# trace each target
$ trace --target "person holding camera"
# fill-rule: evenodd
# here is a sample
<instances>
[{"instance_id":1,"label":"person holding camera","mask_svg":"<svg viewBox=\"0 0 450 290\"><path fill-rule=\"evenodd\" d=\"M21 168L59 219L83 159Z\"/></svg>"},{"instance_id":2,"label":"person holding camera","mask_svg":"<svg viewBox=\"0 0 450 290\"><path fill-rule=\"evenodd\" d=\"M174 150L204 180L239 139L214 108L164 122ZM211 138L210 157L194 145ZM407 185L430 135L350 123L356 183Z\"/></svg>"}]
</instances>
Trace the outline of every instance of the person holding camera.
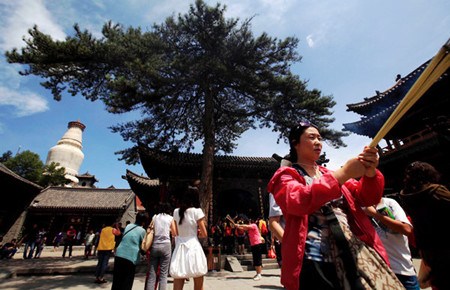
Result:
<instances>
[{"instance_id":1,"label":"person holding camera","mask_svg":"<svg viewBox=\"0 0 450 290\"><path fill-rule=\"evenodd\" d=\"M372 222L387 252L392 270L403 285L408 290L418 290L420 289L409 246L409 242L408 237L413 237L413 228L402 207L394 199L383 197L379 204L375 206L371 206L363 208L367 215L372 218Z\"/></svg>"}]
</instances>

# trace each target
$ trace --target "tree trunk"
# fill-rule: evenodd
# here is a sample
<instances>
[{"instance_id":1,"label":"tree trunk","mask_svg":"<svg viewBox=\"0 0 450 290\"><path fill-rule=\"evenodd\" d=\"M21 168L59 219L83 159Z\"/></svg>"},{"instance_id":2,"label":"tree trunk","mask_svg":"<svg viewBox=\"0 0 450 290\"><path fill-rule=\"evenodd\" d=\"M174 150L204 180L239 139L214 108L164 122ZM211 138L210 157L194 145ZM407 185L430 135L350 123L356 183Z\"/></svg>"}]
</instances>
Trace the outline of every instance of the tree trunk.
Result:
<instances>
[{"instance_id":1,"label":"tree trunk","mask_svg":"<svg viewBox=\"0 0 450 290\"><path fill-rule=\"evenodd\" d=\"M201 207L205 214L206 219L208 222L209 215L210 203L212 202L213 192L213 176L214 164L215 142L215 135L214 112L214 99L211 93L205 93L205 105L204 128L205 144L204 142L203 154L202 171L200 187L199 191L200 197L200 203Z\"/></svg>"}]
</instances>

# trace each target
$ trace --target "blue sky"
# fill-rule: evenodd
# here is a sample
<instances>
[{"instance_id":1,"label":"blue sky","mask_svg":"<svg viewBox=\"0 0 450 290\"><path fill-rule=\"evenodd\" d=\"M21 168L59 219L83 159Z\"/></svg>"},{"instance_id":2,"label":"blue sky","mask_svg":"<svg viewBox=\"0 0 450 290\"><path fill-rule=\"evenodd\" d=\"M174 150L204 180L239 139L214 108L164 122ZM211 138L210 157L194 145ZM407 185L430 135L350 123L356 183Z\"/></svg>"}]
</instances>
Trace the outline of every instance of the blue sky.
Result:
<instances>
[{"instance_id":1,"label":"blue sky","mask_svg":"<svg viewBox=\"0 0 450 290\"><path fill-rule=\"evenodd\" d=\"M434 55L450 36L450 0L427 1L417 0L344 1L286 0L228 0L219 2L228 6L226 16L243 19L254 17L251 23L255 36L267 31L270 36L281 38L295 36L300 40L298 51L303 58L292 70L303 79L308 80L310 89L317 88L327 95L332 95L337 103L333 109L336 120L332 127L342 130L342 124L359 120L359 116L346 110L346 104L359 102L374 95L375 90L383 91L393 85L396 74L406 75ZM193 1L175 0L154 1L148 0L113 1L109 0L0 0L0 135L0 154L8 150L14 152L28 150L38 153L44 162L48 151L64 135L69 121L79 120L87 126L83 136L83 150L85 157L79 173L89 172L97 177L99 187L129 188L128 183L121 178L127 168L139 174L144 172L140 165L128 166L113 153L130 145L124 142L118 134L112 134L107 127L131 119L131 115L113 115L106 112L102 103L86 101L80 96L72 97L66 94L60 102L53 101L51 94L39 85L40 79L32 76L23 77L17 73L21 66L5 63L4 51L24 46L23 37L27 35L27 30L36 24L41 30L59 40L73 34L73 24L78 23L82 29L87 29L99 37L103 24L109 20L127 26L139 26L146 30L154 23L158 24L171 14L186 13ZM287 144L276 144L277 135L267 130L255 130L244 133L233 155L248 156L270 156L274 153L285 154L288 150ZM348 146L337 150L325 146L324 150L330 159L329 168L337 168L349 158L357 155L364 146L371 142L368 138L352 134L344 140ZM214 6L218 1L205 1Z\"/></svg>"}]
</instances>

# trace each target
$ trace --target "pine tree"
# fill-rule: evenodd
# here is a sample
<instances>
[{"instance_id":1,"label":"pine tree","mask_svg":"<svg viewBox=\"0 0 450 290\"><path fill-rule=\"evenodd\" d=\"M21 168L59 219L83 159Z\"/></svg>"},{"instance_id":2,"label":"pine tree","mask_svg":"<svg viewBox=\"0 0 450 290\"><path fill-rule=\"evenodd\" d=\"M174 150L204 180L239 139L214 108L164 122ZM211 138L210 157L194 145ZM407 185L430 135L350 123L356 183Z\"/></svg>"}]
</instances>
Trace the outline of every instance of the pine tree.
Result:
<instances>
[{"instance_id":1,"label":"pine tree","mask_svg":"<svg viewBox=\"0 0 450 290\"><path fill-rule=\"evenodd\" d=\"M225 19L226 7L218 4L214 7L207 6L202 0L196 0L187 13L167 18L165 22L145 32L138 28L124 28L109 22L104 25L102 38L96 39L90 32L81 30L78 25L74 25L75 34L62 41L56 41L35 27L29 30L30 38L26 40L26 46L19 51L15 49L6 53L9 63L28 64L28 69L20 73L24 75L35 75L46 78L42 85L51 91L55 100L60 100L64 91L74 95L80 94L88 100L102 100L110 113L141 112L141 119L113 126L111 131L120 133L125 141L130 141L136 145L118 152L123 160L131 164L138 161L137 148L141 145L157 150L176 151L183 149L189 152L199 140L203 145L203 161L200 191L202 208L207 212L212 191L213 158L218 152L231 153L236 147L236 142L243 132L259 127L271 128L280 134L279 140L286 135L288 128L302 120L307 119L320 127L324 138L336 147L344 145L340 137L347 135L328 128L333 121L331 108L336 104L331 96L324 96L318 89L308 90L307 83L291 72L291 65L302 59L297 52L298 39L290 37L281 40L269 36L265 33L255 37L251 30L251 20Z\"/></svg>"}]
</instances>

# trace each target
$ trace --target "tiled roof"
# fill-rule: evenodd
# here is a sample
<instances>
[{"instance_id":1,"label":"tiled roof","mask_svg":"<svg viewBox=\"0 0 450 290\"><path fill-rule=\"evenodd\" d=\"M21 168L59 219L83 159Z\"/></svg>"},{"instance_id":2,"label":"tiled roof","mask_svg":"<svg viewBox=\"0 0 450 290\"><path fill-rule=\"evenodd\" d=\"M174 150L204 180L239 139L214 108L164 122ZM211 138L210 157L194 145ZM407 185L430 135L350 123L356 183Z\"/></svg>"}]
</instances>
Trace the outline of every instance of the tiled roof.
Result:
<instances>
[{"instance_id":1,"label":"tiled roof","mask_svg":"<svg viewBox=\"0 0 450 290\"><path fill-rule=\"evenodd\" d=\"M423 129L434 127L436 123L441 123L440 118L448 119L448 104L450 97L450 81L449 70L447 70L423 95L394 126L387 134L384 138L391 139L401 139ZM396 108L406 95L427 64L427 62L405 78L406 82L399 81L400 84L382 94L378 97L369 99L360 103L348 105L350 110L364 115L359 121L343 124L344 131L348 131L373 138L378 132Z\"/></svg>"},{"instance_id":2,"label":"tiled roof","mask_svg":"<svg viewBox=\"0 0 450 290\"><path fill-rule=\"evenodd\" d=\"M89 178L95 180L97 183L98 181L95 176L96 175L92 175L88 172L87 172L83 174L79 174L75 177L82 178Z\"/></svg>"},{"instance_id":3,"label":"tiled roof","mask_svg":"<svg viewBox=\"0 0 450 290\"><path fill-rule=\"evenodd\" d=\"M68 187L48 187L41 192L32 202L30 208L31 210L40 209L59 209L82 210L88 209L107 210L120 210L126 208L133 200L135 196L132 190L128 189L111 189Z\"/></svg>"},{"instance_id":4,"label":"tiled roof","mask_svg":"<svg viewBox=\"0 0 450 290\"><path fill-rule=\"evenodd\" d=\"M387 90L374 96L369 98L365 98L362 102L351 104L347 104L347 111L352 111L361 115L370 117L371 116L378 113L379 111L386 110L393 106L395 107L403 98L430 62L430 60L420 66L412 72L405 77L396 82L396 84Z\"/></svg>"},{"instance_id":5,"label":"tiled roof","mask_svg":"<svg viewBox=\"0 0 450 290\"><path fill-rule=\"evenodd\" d=\"M160 199L159 193L160 191L160 183L158 179L151 179L147 177L141 176L129 170L128 169L125 178L129 182L130 187L139 199L144 207L152 208Z\"/></svg>"},{"instance_id":6,"label":"tiled roof","mask_svg":"<svg viewBox=\"0 0 450 290\"><path fill-rule=\"evenodd\" d=\"M33 187L40 190L42 189L42 187L26 179L15 173L5 166L4 164L0 163L0 172L1 172L20 181Z\"/></svg>"},{"instance_id":7,"label":"tiled roof","mask_svg":"<svg viewBox=\"0 0 450 290\"><path fill-rule=\"evenodd\" d=\"M126 175L125 179L130 183L130 182L137 183L144 186L151 187L158 187L160 184L159 179L151 179L147 177L139 175L127 169L126 171Z\"/></svg>"},{"instance_id":8,"label":"tiled roof","mask_svg":"<svg viewBox=\"0 0 450 290\"><path fill-rule=\"evenodd\" d=\"M199 178L201 171L203 158L202 154L177 152L175 153L156 151L146 147L141 146L139 149L140 158L143 166L147 174L150 178L156 178L162 175L170 175L183 176L193 178ZM280 165L273 157L253 157L222 155L216 155L214 158L214 172L222 177L231 176L239 177L246 176L260 178L270 178Z\"/></svg>"},{"instance_id":9,"label":"tiled roof","mask_svg":"<svg viewBox=\"0 0 450 290\"><path fill-rule=\"evenodd\" d=\"M261 165L266 166L271 166L275 163L277 163L275 159L271 157L249 157L243 156L221 155L216 155L214 159L215 163L215 167L224 167L247 168L256 166L260 167ZM185 153L183 152L175 153L155 151L148 148L142 147L140 149L141 157L143 155L150 156L154 159L169 164L169 163L189 165L194 165L201 164L202 160L202 154L194 153Z\"/></svg>"}]
</instances>

